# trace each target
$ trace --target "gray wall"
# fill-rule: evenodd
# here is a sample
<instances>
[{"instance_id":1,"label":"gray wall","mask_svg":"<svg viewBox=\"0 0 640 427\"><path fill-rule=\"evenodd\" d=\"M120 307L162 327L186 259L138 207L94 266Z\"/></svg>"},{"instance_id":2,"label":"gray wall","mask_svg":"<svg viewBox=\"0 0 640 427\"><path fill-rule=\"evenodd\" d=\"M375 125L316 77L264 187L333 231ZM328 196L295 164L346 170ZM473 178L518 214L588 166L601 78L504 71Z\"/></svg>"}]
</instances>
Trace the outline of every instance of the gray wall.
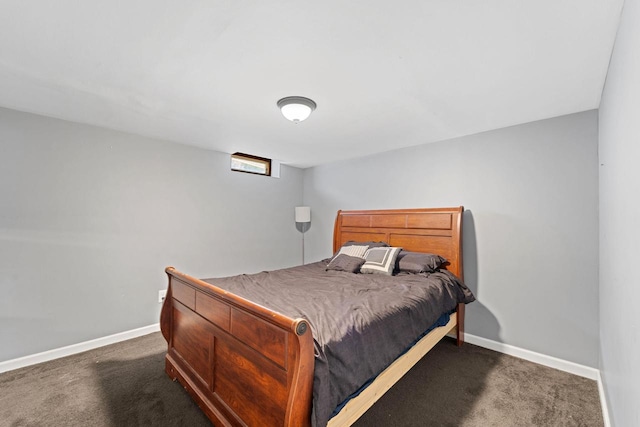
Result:
<instances>
[{"instance_id":1,"label":"gray wall","mask_svg":"<svg viewBox=\"0 0 640 427\"><path fill-rule=\"evenodd\" d=\"M640 426L640 310L636 307L640 297L640 281L635 267L640 259L640 201L638 197L640 190L640 170L637 163L640 158L640 64L639 60L640 44L640 5L638 1L626 0L599 112L600 132L599 142L600 162L600 303L601 325L600 367L613 425L620 426Z\"/></svg>"},{"instance_id":2,"label":"gray wall","mask_svg":"<svg viewBox=\"0 0 640 427\"><path fill-rule=\"evenodd\" d=\"M464 205L463 234L465 280L479 299L468 307L467 332L479 336L593 367L598 367L598 214L597 111L581 113L474 135L440 143L428 144L348 161L311 168L304 171L304 203L312 207L312 225L306 237L308 260L318 260L332 254L332 228L337 209L358 209L447 206Z\"/></svg>"},{"instance_id":3,"label":"gray wall","mask_svg":"<svg viewBox=\"0 0 640 427\"><path fill-rule=\"evenodd\" d=\"M172 265L181 270L200 277L211 277L285 267L300 263L300 234L295 228L293 208L302 202L302 170L283 166L280 179L230 172L229 155L4 109L0 109L0 352L0 361L6 360L157 323L160 307L157 301L158 290L166 287L165 266Z\"/></svg>"}]
</instances>

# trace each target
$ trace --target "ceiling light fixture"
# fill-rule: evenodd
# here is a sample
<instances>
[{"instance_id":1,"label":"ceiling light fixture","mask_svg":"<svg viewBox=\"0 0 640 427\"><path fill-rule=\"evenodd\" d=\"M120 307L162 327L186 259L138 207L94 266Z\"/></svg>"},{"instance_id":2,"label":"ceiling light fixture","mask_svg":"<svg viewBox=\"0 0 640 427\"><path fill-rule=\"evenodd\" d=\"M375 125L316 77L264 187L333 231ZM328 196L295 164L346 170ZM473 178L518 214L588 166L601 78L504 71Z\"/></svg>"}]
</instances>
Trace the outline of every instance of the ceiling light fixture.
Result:
<instances>
[{"instance_id":1,"label":"ceiling light fixture","mask_svg":"<svg viewBox=\"0 0 640 427\"><path fill-rule=\"evenodd\" d=\"M297 124L298 123L308 118L317 105L313 100L304 97L296 96L291 96L280 99L277 104L285 118Z\"/></svg>"}]
</instances>

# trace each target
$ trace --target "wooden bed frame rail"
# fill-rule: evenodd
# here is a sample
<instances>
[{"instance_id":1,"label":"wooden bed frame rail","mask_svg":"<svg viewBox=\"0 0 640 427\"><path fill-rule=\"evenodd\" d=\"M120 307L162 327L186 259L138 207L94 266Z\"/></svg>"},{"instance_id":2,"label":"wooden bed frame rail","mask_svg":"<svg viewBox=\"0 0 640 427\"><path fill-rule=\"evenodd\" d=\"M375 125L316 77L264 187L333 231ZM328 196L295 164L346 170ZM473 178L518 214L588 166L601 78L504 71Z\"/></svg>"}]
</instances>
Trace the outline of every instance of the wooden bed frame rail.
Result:
<instances>
[{"instance_id":1,"label":"wooden bed frame rail","mask_svg":"<svg viewBox=\"0 0 640 427\"><path fill-rule=\"evenodd\" d=\"M169 285L160 320L161 331L168 344L166 359L166 372L173 380L178 380L216 426L271 426L304 427L310 425L314 368L314 348L312 332L305 319L292 319L198 279L179 272L172 267L167 267ZM334 231L334 252L348 240L365 241L383 241L410 251L438 253L448 259L447 268L462 279L461 225L463 207L449 208L361 211L338 211ZM454 331L460 346L463 341L465 304L458 304L457 311L447 326L434 329L379 375L377 379L358 396L350 401L329 423L329 427L350 425L374 403L447 333Z\"/></svg>"}]
</instances>

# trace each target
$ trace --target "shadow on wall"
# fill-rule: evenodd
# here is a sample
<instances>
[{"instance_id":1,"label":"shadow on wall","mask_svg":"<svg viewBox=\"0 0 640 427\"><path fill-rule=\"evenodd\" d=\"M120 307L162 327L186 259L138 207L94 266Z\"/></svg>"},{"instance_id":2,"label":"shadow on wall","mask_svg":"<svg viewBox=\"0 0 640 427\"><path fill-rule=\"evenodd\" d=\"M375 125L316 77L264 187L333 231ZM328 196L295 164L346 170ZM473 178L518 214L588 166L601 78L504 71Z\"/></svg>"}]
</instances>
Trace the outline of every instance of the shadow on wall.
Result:
<instances>
[{"instance_id":1,"label":"shadow on wall","mask_svg":"<svg viewBox=\"0 0 640 427\"><path fill-rule=\"evenodd\" d=\"M463 252L464 282L476 297L476 301L467 306L465 320L466 328L466 332L488 339L501 342L500 335L501 328L497 319L492 313L487 306L482 303L482 290L479 281L479 271L476 232L474 217L472 210L465 210L463 214Z\"/></svg>"},{"instance_id":2,"label":"shadow on wall","mask_svg":"<svg viewBox=\"0 0 640 427\"><path fill-rule=\"evenodd\" d=\"M173 382L165 373L164 369L165 363L164 359L166 351L140 358L127 360L114 360L94 364L100 386L102 397L108 409L110 421L108 425L121 426L188 426L192 427L205 426L212 426L209 421L178 382Z\"/></svg>"}]
</instances>

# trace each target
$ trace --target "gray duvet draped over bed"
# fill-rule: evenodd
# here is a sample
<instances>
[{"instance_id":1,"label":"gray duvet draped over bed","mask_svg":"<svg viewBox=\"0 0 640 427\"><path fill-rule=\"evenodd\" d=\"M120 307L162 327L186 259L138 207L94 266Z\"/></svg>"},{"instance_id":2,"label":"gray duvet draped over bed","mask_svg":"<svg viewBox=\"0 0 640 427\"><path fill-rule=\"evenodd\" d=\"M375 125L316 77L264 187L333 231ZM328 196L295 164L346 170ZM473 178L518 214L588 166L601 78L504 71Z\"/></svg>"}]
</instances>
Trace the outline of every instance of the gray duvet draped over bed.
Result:
<instances>
[{"instance_id":1,"label":"gray duvet draped over bed","mask_svg":"<svg viewBox=\"0 0 640 427\"><path fill-rule=\"evenodd\" d=\"M326 426L334 408L371 378L379 374L444 313L450 312L456 308L457 303L469 303L475 299L469 289L452 274L445 270L432 273L396 275L360 274L325 270L328 260L315 263L274 271L216 279L205 279L205 281L247 299L293 318L306 318L310 324L314 338L315 362L313 393L312 426Z\"/></svg>"}]
</instances>

